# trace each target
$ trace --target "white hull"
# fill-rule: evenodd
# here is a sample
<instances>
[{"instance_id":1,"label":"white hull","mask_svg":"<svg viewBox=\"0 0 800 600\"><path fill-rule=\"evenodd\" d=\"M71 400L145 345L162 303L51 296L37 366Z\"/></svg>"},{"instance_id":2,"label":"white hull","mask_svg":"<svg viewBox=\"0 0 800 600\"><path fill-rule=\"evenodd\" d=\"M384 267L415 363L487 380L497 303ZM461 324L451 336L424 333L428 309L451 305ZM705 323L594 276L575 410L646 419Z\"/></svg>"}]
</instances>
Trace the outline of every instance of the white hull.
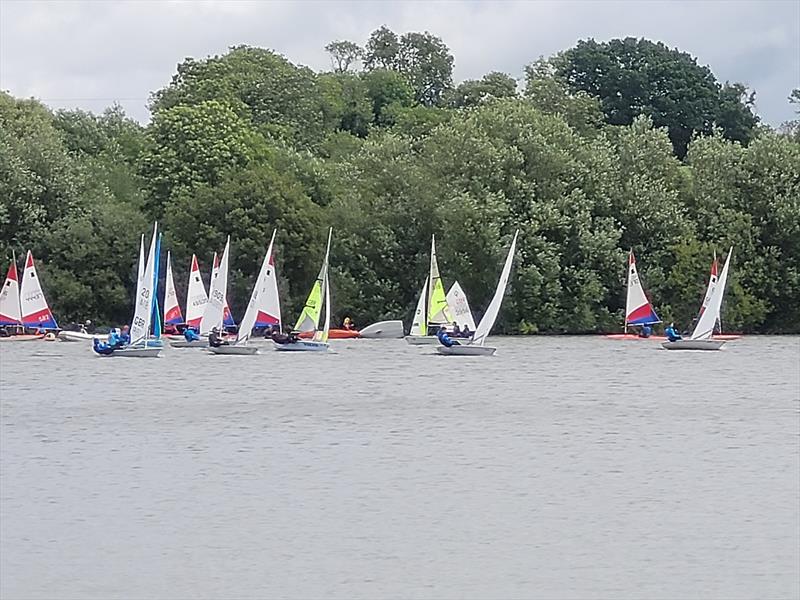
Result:
<instances>
[{"instance_id":1,"label":"white hull","mask_svg":"<svg viewBox=\"0 0 800 600\"><path fill-rule=\"evenodd\" d=\"M131 347L116 349L111 355L102 355L98 354L97 356L104 357L108 356L115 357L113 356L124 357L141 357L156 358L160 356L161 352L161 348L157 347L140 347Z\"/></svg>"},{"instance_id":2,"label":"white hull","mask_svg":"<svg viewBox=\"0 0 800 600\"><path fill-rule=\"evenodd\" d=\"M209 351L214 354L225 355L254 355L258 353L258 348L254 346L240 345L222 345L224 346L214 347L209 346Z\"/></svg>"},{"instance_id":3,"label":"white hull","mask_svg":"<svg viewBox=\"0 0 800 600\"><path fill-rule=\"evenodd\" d=\"M72 342L78 342L91 341L95 338L99 339L101 342L105 342L109 339L107 334L93 334L76 331L61 331L58 336L61 341Z\"/></svg>"},{"instance_id":4,"label":"white hull","mask_svg":"<svg viewBox=\"0 0 800 600\"><path fill-rule=\"evenodd\" d=\"M208 339L204 339L189 341L184 339L182 340L169 341L171 347L176 348L204 348L209 347Z\"/></svg>"},{"instance_id":5,"label":"white hull","mask_svg":"<svg viewBox=\"0 0 800 600\"><path fill-rule=\"evenodd\" d=\"M326 342L319 342L311 340L298 340L297 342L286 344L280 344L274 343L275 350L282 351L313 351L324 352L329 349L329 344Z\"/></svg>"},{"instance_id":6,"label":"white hull","mask_svg":"<svg viewBox=\"0 0 800 600\"><path fill-rule=\"evenodd\" d=\"M662 342L662 347L668 350L720 350L725 343L725 340L715 340L711 339L707 340L701 340L682 339L682 340Z\"/></svg>"},{"instance_id":7,"label":"white hull","mask_svg":"<svg viewBox=\"0 0 800 600\"><path fill-rule=\"evenodd\" d=\"M389 321L383 321L372 324L359 331L360 337L368 339L398 339L403 338L404 332L402 320L391 320Z\"/></svg>"},{"instance_id":8,"label":"white hull","mask_svg":"<svg viewBox=\"0 0 800 600\"><path fill-rule=\"evenodd\" d=\"M437 353L444 355L480 356L485 356L492 355L496 352L496 348L478 345L456 345L449 347L441 346L437 348Z\"/></svg>"}]
</instances>

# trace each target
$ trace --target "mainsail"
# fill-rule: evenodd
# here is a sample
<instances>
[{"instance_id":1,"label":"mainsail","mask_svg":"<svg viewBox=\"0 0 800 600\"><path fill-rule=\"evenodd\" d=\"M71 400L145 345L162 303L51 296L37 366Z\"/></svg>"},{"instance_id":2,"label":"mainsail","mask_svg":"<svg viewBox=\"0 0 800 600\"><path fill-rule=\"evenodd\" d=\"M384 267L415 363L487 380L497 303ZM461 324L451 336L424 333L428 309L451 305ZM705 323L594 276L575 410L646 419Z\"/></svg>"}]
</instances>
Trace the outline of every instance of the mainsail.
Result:
<instances>
[{"instance_id":1,"label":"mainsail","mask_svg":"<svg viewBox=\"0 0 800 600\"><path fill-rule=\"evenodd\" d=\"M447 304L457 325L462 329L466 327L471 331L475 331L476 327L466 295L457 280L451 287L447 294L446 299Z\"/></svg>"},{"instance_id":2,"label":"mainsail","mask_svg":"<svg viewBox=\"0 0 800 600\"><path fill-rule=\"evenodd\" d=\"M445 293L438 266L435 245L435 238L432 234L429 280L428 313L428 324L444 325L452 323L453 319L448 306Z\"/></svg>"},{"instance_id":3,"label":"mainsail","mask_svg":"<svg viewBox=\"0 0 800 600\"><path fill-rule=\"evenodd\" d=\"M646 296L638 275L634 253L630 249L629 256L625 326L632 325L641 325L661 322L658 316Z\"/></svg>"},{"instance_id":4,"label":"mainsail","mask_svg":"<svg viewBox=\"0 0 800 600\"><path fill-rule=\"evenodd\" d=\"M706 306L698 320L690 339L694 340L711 338L716 324L720 317L721 307L726 285L729 270L729 266L732 255L732 247L731 247L718 280L713 290Z\"/></svg>"},{"instance_id":5,"label":"mainsail","mask_svg":"<svg viewBox=\"0 0 800 600\"><path fill-rule=\"evenodd\" d=\"M259 317L264 325L280 324L280 312L277 294L277 285L274 272L273 249L276 231L274 232L257 278L245 313L242 319L236 343L244 341L251 335L252 330L259 322ZM264 309L271 311L266 313Z\"/></svg>"},{"instance_id":6,"label":"mainsail","mask_svg":"<svg viewBox=\"0 0 800 600\"><path fill-rule=\"evenodd\" d=\"M27 327L33 327L47 329L59 329L45 298L37 274L32 253L28 250L20 291L21 318L23 324Z\"/></svg>"},{"instance_id":7,"label":"mainsail","mask_svg":"<svg viewBox=\"0 0 800 600\"><path fill-rule=\"evenodd\" d=\"M230 237L228 237L221 262L217 258L215 253L215 267L212 271L212 277L210 285L208 302L202 319L200 325L200 334L205 335L211 332L212 328L217 327L222 327L227 303L226 296L227 278Z\"/></svg>"},{"instance_id":8,"label":"mainsail","mask_svg":"<svg viewBox=\"0 0 800 600\"><path fill-rule=\"evenodd\" d=\"M140 270L141 275L138 279L135 310L130 330L131 344L145 341L149 334L152 321L155 290L156 257L158 241L157 223L155 224L145 267Z\"/></svg>"},{"instance_id":9,"label":"mainsail","mask_svg":"<svg viewBox=\"0 0 800 600\"><path fill-rule=\"evenodd\" d=\"M329 231L327 247L324 260L320 270L318 276L313 285L300 316L294 328L295 331L301 332L314 331L318 330L319 322L322 310L323 298L327 276L327 269L331 238L332 228Z\"/></svg>"},{"instance_id":10,"label":"mainsail","mask_svg":"<svg viewBox=\"0 0 800 600\"><path fill-rule=\"evenodd\" d=\"M515 234L507 256L493 297L488 307L476 329L473 339L473 343L477 343L483 345L496 320L500 310L512 267L518 235L518 229Z\"/></svg>"},{"instance_id":11,"label":"mainsail","mask_svg":"<svg viewBox=\"0 0 800 600\"><path fill-rule=\"evenodd\" d=\"M176 324L183 323L183 315L178 301L173 278L171 262L171 254L168 250L167 257L167 262L165 288L164 313L164 320L165 324Z\"/></svg>"},{"instance_id":12,"label":"mainsail","mask_svg":"<svg viewBox=\"0 0 800 600\"><path fill-rule=\"evenodd\" d=\"M20 325L22 320L20 301L19 283L15 256L12 254L12 261L9 267L6 279L0 292L0 326Z\"/></svg>"},{"instance_id":13,"label":"mainsail","mask_svg":"<svg viewBox=\"0 0 800 600\"><path fill-rule=\"evenodd\" d=\"M206 291L202 278L196 256L193 253L187 291L186 310L186 322L188 326L195 328L199 327L208 301L208 297Z\"/></svg>"}]
</instances>

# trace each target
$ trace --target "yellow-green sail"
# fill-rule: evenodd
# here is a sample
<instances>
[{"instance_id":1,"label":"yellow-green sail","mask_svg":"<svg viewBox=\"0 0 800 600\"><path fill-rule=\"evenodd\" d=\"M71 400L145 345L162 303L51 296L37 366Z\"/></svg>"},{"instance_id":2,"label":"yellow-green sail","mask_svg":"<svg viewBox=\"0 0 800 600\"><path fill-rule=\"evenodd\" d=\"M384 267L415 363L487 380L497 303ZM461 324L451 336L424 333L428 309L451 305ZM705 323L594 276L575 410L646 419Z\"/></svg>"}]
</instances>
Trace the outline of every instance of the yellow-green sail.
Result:
<instances>
[{"instance_id":1,"label":"yellow-green sail","mask_svg":"<svg viewBox=\"0 0 800 600\"><path fill-rule=\"evenodd\" d=\"M294 328L295 331L305 332L306 331L314 331L317 327L322 307L322 283L321 279L317 279L314 284L305 304L302 312Z\"/></svg>"},{"instance_id":2,"label":"yellow-green sail","mask_svg":"<svg viewBox=\"0 0 800 600\"><path fill-rule=\"evenodd\" d=\"M447 302L444 288L439 271L436 257L435 242L435 238L432 236L431 259L429 285L428 312L428 324L450 324L453 320Z\"/></svg>"}]
</instances>

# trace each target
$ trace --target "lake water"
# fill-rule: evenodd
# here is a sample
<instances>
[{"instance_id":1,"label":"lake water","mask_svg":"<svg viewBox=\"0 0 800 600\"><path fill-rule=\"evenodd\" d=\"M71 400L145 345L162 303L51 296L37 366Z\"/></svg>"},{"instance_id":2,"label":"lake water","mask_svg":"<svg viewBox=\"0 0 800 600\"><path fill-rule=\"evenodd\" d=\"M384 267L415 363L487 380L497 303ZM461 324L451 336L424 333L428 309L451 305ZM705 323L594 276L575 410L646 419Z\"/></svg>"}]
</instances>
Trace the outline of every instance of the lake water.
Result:
<instances>
[{"instance_id":1,"label":"lake water","mask_svg":"<svg viewBox=\"0 0 800 600\"><path fill-rule=\"evenodd\" d=\"M723 352L666 352L654 341L612 341L597 337L492 338L499 350L495 358L442 357L399 341L334 341L332 354L284 354L268 349L253 357L211 356L200 350L169 350L159 360L94 358L88 345L38 342L0 342L0 596L4 599L231 598L798 598L800 589L800 337L749 337L727 344Z\"/></svg>"}]
</instances>

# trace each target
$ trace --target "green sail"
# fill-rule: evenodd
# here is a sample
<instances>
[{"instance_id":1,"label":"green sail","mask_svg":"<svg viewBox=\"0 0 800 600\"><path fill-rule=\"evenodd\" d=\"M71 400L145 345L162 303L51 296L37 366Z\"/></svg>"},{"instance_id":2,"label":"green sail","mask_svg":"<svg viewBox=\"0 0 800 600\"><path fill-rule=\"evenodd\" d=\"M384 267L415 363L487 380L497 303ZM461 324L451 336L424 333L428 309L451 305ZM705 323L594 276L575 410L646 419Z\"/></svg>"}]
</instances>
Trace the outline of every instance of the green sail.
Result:
<instances>
[{"instance_id":1,"label":"green sail","mask_svg":"<svg viewBox=\"0 0 800 600\"><path fill-rule=\"evenodd\" d=\"M322 307L322 284L320 279L317 279L314 284L305 304L302 312L295 326L294 330L303 332L316 330Z\"/></svg>"}]
</instances>

